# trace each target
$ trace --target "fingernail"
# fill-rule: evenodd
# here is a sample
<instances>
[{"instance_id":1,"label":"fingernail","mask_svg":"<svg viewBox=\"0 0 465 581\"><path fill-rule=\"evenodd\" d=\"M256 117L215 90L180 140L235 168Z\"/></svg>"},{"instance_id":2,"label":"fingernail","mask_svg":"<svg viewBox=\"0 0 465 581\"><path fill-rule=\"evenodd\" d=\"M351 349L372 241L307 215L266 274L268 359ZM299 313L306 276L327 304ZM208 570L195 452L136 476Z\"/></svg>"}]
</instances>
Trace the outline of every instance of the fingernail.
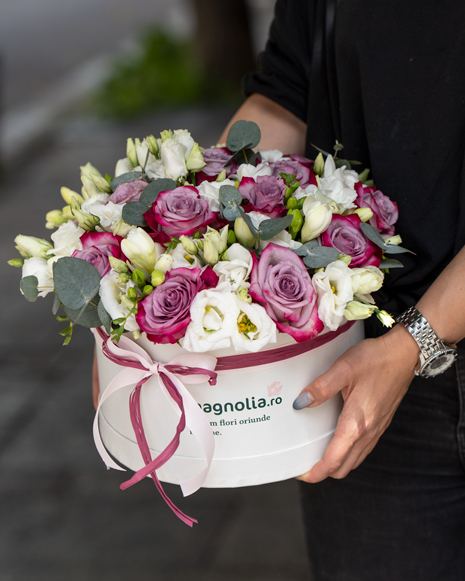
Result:
<instances>
[{"instance_id":1,"label":"fingernail","mask_svg":"<svg viewBox=\"0 0 465 581\"><path fill-rule=\"evenodd\" d=\"M300 410L312 404L314 400L313 399L309 392L303 392L297 397L293 403L293 408L296 410Z\"/></svg>"}]
</instances>

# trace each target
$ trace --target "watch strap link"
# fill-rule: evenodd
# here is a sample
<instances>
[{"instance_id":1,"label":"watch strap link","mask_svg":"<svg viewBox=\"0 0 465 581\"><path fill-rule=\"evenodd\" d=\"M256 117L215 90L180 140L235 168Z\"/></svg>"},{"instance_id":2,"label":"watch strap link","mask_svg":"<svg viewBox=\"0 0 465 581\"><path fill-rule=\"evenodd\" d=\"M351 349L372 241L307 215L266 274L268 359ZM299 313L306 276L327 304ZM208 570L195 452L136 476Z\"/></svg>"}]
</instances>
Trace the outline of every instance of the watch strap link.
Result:
<instances>
[{"instance_id":1,"label":"watch strap link","mask_svg":"<svg viewBox=\"0 0 465 581\"><path fill-rule=\"evenodd\" d=\"M423 315L414 307L411 307L396 319L397 321L403 324L411 334L416 341L425 359L431 356L439 350L450 348L449 346L440 339L438 337Z\"/></svg>"}]
</instances>

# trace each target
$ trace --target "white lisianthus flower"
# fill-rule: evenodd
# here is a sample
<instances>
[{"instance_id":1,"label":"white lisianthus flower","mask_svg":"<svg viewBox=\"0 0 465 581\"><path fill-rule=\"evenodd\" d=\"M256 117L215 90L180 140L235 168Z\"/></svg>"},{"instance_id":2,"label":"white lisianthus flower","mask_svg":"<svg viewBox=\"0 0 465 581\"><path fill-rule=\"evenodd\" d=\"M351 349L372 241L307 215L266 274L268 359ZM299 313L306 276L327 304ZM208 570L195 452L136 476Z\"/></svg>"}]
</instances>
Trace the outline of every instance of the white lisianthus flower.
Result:
<instances>
[{"instance_id":1,"label":"white lisianthus flower","mask_svg":"<svg viewBox=\"0 0 465 581\"><path fill-rule=\"evenodd\" d=\"M237 321L236 332L232 337L233 345L237 352L257 352L269 343L276 343L277 337L277 331L275 322L270 318L263 307L255 303L246 303L236 296L236 303L240 311Z\"/></svg>"},{"instance_id":2,"label":"white lisianthus flower","mask_svg":"<svg viewBox=\"0 0 465 581\"><path fill-rule=\"evenodd\" d=\"M93 209L95 206L102 205L106 202L109 196L108 194L100 192L100 193L94 195L93 197L86 200L81 204L81 210L86 213L94 214Z\"/></svg>"},{"instance_id":3,"label":"white lisianthus flower","mask_svg":"<svg viewBox=\"0 0 465 581\"><path fill-rule=\"evenodd\" d=\"M146 173L149 178L153 179L157 179L169 177L165 175L165 171L164 166L162 160L157 160L151 164L146 166Z\"/></svg>"},{"instance_id":4,"label":"white lisianthus flower","mask_svg":"<svg viewBox=\"0 0 465 581\"><path fill-rule=\"evenodd\" d=\"M315 201L313 196L308 196L303 205L302 212L304 216L304 223L301 232L301 239L303 243L316 238L326 230L331 222L332 218L332 212L328 206L318 201Z\"/></svg>"},{"instance_id":5,"label":"white lisianthus flower","mask_svg":"<svg viewBox=\"0 0 465 581\"><path fill-rule=\"evenodd\" d=\"M155 243L149 235L141 228L137 227L129 232L126 239L122 239L121 248L124 254L135 268L140 268L149 274L154 270L156 262L164 252L164 248L159 243Z\"/></svg>"},{"instance_id":6,"label":"white lisianthus flower","mask_svg":"<svg viewBox=\"0 0 465 581\"><path fill-rule=\"evenodd\" d=\"M237 243L230 245L226 252L227 261L220 261L212 268L219 277L219 283L228 282L231 286L232 291L235 292L244 286L249 287L247 280L251 271L253 262L251 253L246 248Z\"/></svg>"},{"instance_id":7,"label":"white lisianthus flower","mask_svg":"<svg viewBox=\"0 0 465 581\"><path fill-rule=\"evenodd\" d=\"M123 299L127 294L128 288L137 288L135 284L131 279L125 283L118 283L119 274L112 270L100 280L100 298L105 309L113 320L127 316L132 307L128 301ZM133 313L128 318L125 324L125 330L130 331L138 331L139 327Z\"/></svg>"},{"instance_id":8,"label":"white lisianthus flower","mask_svg":"<svg viewBox=\"0 0 465 581\"><path fill-rule=\"evenodd\" d=\"M335 331L345 320L344 315L344 311L347 305L353 298L352 282L350 269L343 261L337 260L327 265L324 271L315 273L312 278L313 285L317 293L318 315L323 322L330 330Z\"/></svg>"},{"instance_id":9,"label":"white lisianthus flower","mask_svg":"<svg viewBox=\"0 0 465 581\"><path fill-rule=\"evenodd\" d=\"M29 276L35 276L38 281L38 296L43 297L54 290L54 282L51 270L45 258L33 257L25 260L22 269L22 278Z\"/></svg>"},{"instance_id":10,"label":"white lisianthus flower","mask_svg":"<svg viewBox=\"0 0 465 581\"><path fill-rule=\"evenodd\" d=\"M219 212L220 210L219 190L221 186L226 185L234 186L235 182L229 179L226 179L220 182L210 182L204 181L197 187L200 197L206 201L213 212Z\"/></svg>"},{"instance_id":11,"label":"white lisianthus flower","mask_svg":"<svg viewBox=\"0 0 465 581\"><path fill-rule=\"evenodd\" d=\"M242 180L243 177L252 177L255 181L258 176L268 176L272 175L272 171L270 167L268 162L263 162L255 166L248 164L243 164L238 167L236 173L238 180Z\"/></svg>"},{"instance_id":12,"label":"white lisianthus flower","mask_svg":"<svg viewBox=\"0 0 465 581\"><path fill-rule=\"evenodd\" d=\"M357 194L355 190L355 184L360 180L356 171L349 170L344 167L336 169L333 157L328 155L325 163L323 176L319 188L323 194L338 204L341 213L348 209L356 207L353 201L357 198Z\"/></svg>"},{"instance_id":13,"label":"white lisianthus flower","mask_svg":"<svg viewBox=\"0 0 465 581\"><path fill-rule=\"evenodd\" d=\"M59 227L55 232L51 234L51 238L54 243L54 248L47 254L52 254L56 256L65 257L71 256L75 250L82 250L82 242L79 240L85 231L84 229L74 223L74 221L69 221Z\"/></svg>"},{"instance_id":14,"label":"white lisianthus flower","mask_svg":"<svg viewBox=\"0 0 465 581\"><path fill-rule=\"evenodd\" d=\"M117 177L125 173L128 173L133 171L133 167L127 157L119 160L118 161L115 168L115 177Z\"/></svg>"},{"instance_id":15,"label":"white lisianthus flower","mask_svg":"<svg viewBox=\"0 0 465 581\"><path fill-rule=\"evenodd\" d=\"M224 283L213 289L204 290L197 294L190 307L191 319L182 342L182 347L192 352L202 352L230 347L232 336L236 333L237 321L240 311L235 298L228 283Z\"/></svg>"},{"instance_id":16,"label":"white lisianthus flower","mask_svg":"<svg viewBox=\"0 0 465 581\"><path fill-rule=\"evenodd\" d=\"M176 141L175 139L170 138L161 143L160 154L164 167L165 177L170 178L176 181L181 177L185 177L188 172L185 161L187 149L185 145Z\"/></svg>"},{"instance_id":17,"label":"white lisianthus flower","mask_svg":"<svg viewBox=\"0 0 465 581\"><path fill-rule=\"evenodd\" d=\"M260 152L262 160L271 163L277 162L283 158L283 152L279 150L275 149L273 150L268 150L262 151Z\"/></svg>"},{"instance_id":18,"label":"white lisianthus flower","mask_svg":"<svg viewBox=\"0 0 465 581\"><path fill-rule=\"evenodd\" d=\"M97 195L90 199L84 202L81 208L83 212L96 216L100 219L99 226L101 225L103 228L113 230L117 222L122 219L122 212L124 204L116 204L112 202L105 203L108 197L105 193L100 195ZM102 196L106 196L104 200L100 199Z\"/></svg>"},{"instance_id":19,"label":"white lisianthus flower","mask_svg":"<svg viewBox=\"0 0 465 581\"><path fill-rule=\"evenodd\" d=\"M191 135L189 131L184 129L176 130L173 133L174 140L178 143L183 145L185 148L185 158L187 158L195 144L194 140Z\"/></svg>"},{"instance_id":20,"label":"white lisianthus flower","mask_svg":"<svg viewBox=\"0 0 465 581\"><path fill-rule=\"evenodd\" d=\"M170 250L169 254L173 257L173 263L172 268L180 268L180 267L192 269L194 268L201 267L200 261L197 255L191 254L183 248L182 244L178 244L174 249Z\"/></svg>"},{"instance_id":21,"label":"white lisianthus flower","mask_svg":"<svg viewBox=\"0 0 465 581\"><path fill-rule=\"evenodd\" d=\"M382 287L384 279L384 274L379 268L371 265L362 268L355 268L351 269L352 279L352 286L354 295L366 295L377 291Z\"/></svg>"}]
</instances>

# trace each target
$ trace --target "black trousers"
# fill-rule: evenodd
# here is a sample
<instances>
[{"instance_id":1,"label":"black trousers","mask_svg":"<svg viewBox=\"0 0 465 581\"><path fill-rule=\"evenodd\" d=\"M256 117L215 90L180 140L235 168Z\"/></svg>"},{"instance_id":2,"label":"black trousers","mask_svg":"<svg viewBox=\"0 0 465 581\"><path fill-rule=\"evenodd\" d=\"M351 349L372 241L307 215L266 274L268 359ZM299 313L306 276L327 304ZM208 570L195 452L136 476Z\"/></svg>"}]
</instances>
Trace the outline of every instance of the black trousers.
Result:
<instances>
[{"instance_id":1,"label":"black trousers","mask_svg":"<svg viewBox=\"0 0 465 581\"><path fill-rule=\"evenodd\" d=\"M395 415L392 423L373 451L361 465L343 480L329 479L317 484L301 484L304 517L313 581L465 581L465 346L460 344L458 361L455 366L436 378L415 378Z\"/></svg>"}]
</instances>

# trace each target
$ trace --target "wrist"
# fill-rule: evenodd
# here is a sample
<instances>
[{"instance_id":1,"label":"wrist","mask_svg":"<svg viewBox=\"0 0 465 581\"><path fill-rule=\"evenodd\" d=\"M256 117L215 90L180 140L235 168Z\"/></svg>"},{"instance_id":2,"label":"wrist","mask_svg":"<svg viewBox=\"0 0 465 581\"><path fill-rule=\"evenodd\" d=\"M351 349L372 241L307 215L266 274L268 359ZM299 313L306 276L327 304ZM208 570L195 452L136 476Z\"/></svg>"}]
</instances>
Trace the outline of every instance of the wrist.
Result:
<instances>
[{"instance_id":1,"label":"wrist","mask_svg":"<svg viewBox=\"0 0 465 581\"><path fill-rule=\"evenodd\" d=\"M406 328L401 324L396 324L392 329L380 338L380 339L384 340L384 348L391 361L402 364L411 371L413 376L415 367L418 365L420 353L420 349L414 338L410 334Z\"/></svg>"}]
</instances>

